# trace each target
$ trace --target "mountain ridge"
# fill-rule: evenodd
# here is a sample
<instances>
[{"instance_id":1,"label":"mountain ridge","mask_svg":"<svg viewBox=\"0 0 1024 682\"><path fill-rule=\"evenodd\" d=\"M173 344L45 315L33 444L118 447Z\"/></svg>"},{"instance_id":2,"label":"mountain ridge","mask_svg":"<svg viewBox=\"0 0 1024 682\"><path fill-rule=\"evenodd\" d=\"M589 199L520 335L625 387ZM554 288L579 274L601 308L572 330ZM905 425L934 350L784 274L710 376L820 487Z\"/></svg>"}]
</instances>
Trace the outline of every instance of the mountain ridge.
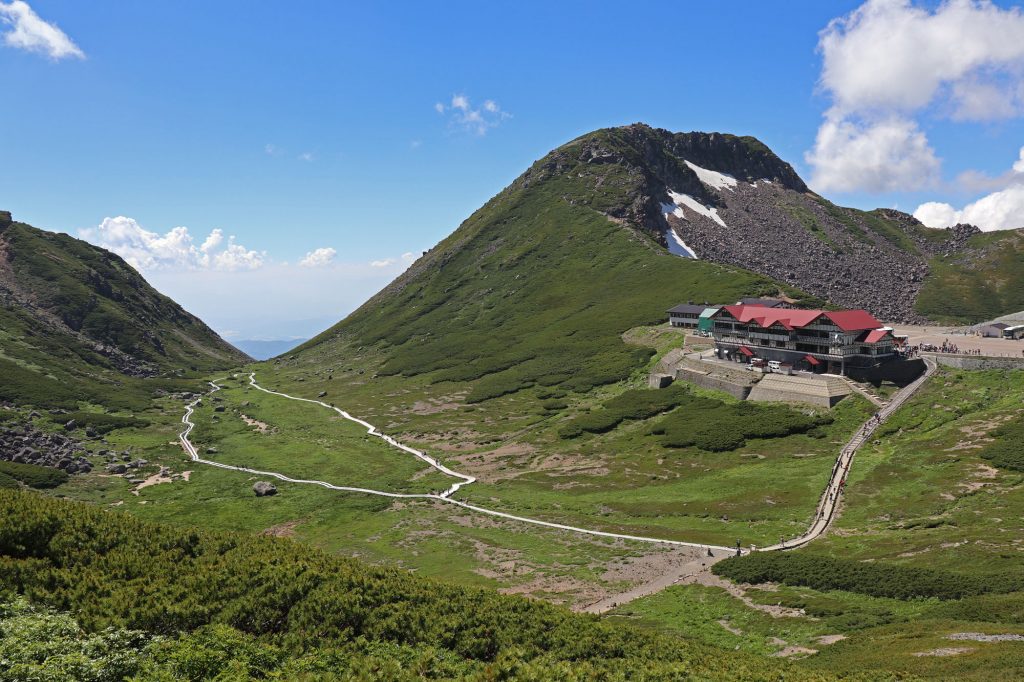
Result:
<instances>
[{"instance_id":1,"label":"mountain ridge","mask_svg":"<svg viewBox=\"0 0 1024 682\"><path fill-rule=\"evenodd\" d=\"M0 212L0 361L8 379L0 396L16 403L28 399L65 403L87 398L89 394L109 396L112 389L128 380L199 373L247 362L250 358L219 337L215 332L168 297L155 290L134 268L115 254L64 234L48 232L14 220L9 212Z\"/></svg>"},{"instance_id":2,"label":"mountain ridge","mask_svg":"<svg viewBox=\"0 0 1024 682\"><path fill-rule=\"evenodd\" d=\"M622 379L644 364L644 349L628 348L619 336L631 327L662 322L666 308L682 300L729 303L743 296L786 294L805 305L865 308L886 322L982 321L994 311L1024 309L1024 289L1012 284L1018 268L1024 282L1024 231L993 236L966 225L943 231L926 228L909 214L883 209L868 212L838 206L810 191L792 167L755 138L716 133L674 133L636 124L591 132L562 145L541 158L347 318L290 352L306 359L334 354L332 344L383 347L382 374L429 375L432 381L473 381L472 402L538 385L578 391ZM989 301L984 307L954 283L968 275ZM687 244L698 257L686 260L668 252L669 238ZM977 256L987 248L1004 251L998 264Z\"/></svg>"}]
</instances>

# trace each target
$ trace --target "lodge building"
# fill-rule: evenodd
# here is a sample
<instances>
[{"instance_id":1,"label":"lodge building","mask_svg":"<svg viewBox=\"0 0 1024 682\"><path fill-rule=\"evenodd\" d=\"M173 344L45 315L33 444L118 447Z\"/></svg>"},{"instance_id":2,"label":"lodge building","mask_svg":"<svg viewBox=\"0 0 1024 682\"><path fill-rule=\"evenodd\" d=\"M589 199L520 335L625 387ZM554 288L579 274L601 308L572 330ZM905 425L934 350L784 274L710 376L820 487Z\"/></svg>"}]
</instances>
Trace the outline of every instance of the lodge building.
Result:
<instances>
[{"instance_id":1,"label":"lodge building","mask_svg":"<svg viewBox=\"0 0 1024 682\"><path fill-rule=\"evenodd\" d=\"M704 331L711 331L711 316L720 309L722 305L695 304L691 301L668 309L669 321L671 326ZM791 308L789 300L765 298L742 298L736 305L751 305L772 308Z\"/></svg>"},{"instance_id":2,"label":"lodge building","mask_svg":"<svg viewBox=\"0 0 1024 682\"><path fill-rule=\"evenodd\" d=\"M668 310L670 326L679 327L690 329L696 329L700 328L701 319L709 319L711 314L718 310L719 306L712 306L688 303L678 305ZM710 328L710 323L707 324L708 328Z\"/></svg>"},{"instance_id":3,"label":"lodge building","mask_svg":"<svg viewBox=\"0 0 1024 682\"><path fill-rule=\"evenodd\" d=\"M799 369L845 375L847 367L869 368L896 358L895 339L892 332L865 310L824 311L794 309L739 304L721 307L711 318L717 358L749 363L754 358L787 362Z\"/></svg>"}]
</instances>

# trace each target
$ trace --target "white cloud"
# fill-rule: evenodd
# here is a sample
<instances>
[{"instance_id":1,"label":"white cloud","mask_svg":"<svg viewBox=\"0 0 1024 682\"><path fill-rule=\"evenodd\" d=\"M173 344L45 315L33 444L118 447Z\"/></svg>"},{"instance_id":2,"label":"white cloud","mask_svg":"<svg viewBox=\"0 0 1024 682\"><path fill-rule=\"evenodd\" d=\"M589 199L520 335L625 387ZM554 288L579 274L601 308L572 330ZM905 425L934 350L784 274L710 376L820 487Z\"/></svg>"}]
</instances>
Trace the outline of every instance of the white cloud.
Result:
<instances>
[{"instance_id":1,"label":"white cloud","mask_svg":"<svg viewBox=\"0 0 1024 682\"><path fill-rule=\"evenodd\" d=\"M298 159L307 162L312 162L315 158L313 152L306 152L299 154Z\"/></svg>"},{"instance_id":2,"label":"white cloud","mask_svg":"<svg viewBox=\"0 0 1024 682\"><path fill-rule=\"evenodd\" d=\"M819 191L834 190L838 191L861 190L879 192L918 189L928 186L936 180L940 164L925 135L912 120L895 117L869 123L829 117L819 129L814 149L806 154L806 158L815 168L812 184Z\"/></svg>"},{"instance_id":3,"label":"white cloud","mask_svg":"<svg viewBox=\"0 0 1024 682\"><path fill-rule=\"evenodd\" d=\"M1019 152L1019 156L1017 161L1013 164L1012 168L1013 172L1018 173L1024 174L1024 147L1022 147Z\"/></svg>"},{"instance_id":4,"label":"white cloud","mask_svg":"<svg viewBox=\"0 0 1024 682\"><path fill-rule=\"evenodd\" d=\"M1024 228L1024 185L1015 185L988 195L976 201L968 204L961 210L957 210L948 203L930 202L920 205L913 215L929 227L945 228L960 223L968 223L977 226L984 231Z\"/></svg>"},{"instance_id":5,"label":"white cloud","mask_svg":"<svg viewBox=\"0 0 1024 682\"><path fill-rule=\"evenodd\" d=\"M282 153L279 147L271 143L269 143L264 146L264 150L267 155L274 156L280 155Z\"/></svg>"},{"instance_id":6,"label":"white cloud","mask_svg":"<svg viewBox=\"0 0 1024 682\"><path fill-rule=\"evenodd\" d=\"M984 231L1024 228L1024 147L1022 147L1010 171L998 178L987 178L990 184L1001 183L1003 188L982 197L968 204L959 210L946 202L927 202L920 205L913 214L916 218L929 227L942 228L950 227L958 223L967 223L975 225Z\"/></svg>"},{"instance_id":7,"label":"white cloud","mask_svg":"<svg viewBox=\"0 0 1024 682\"><path fill-rule=\"evenodd\" d=\"M265 252L257 252L235 243L234 236L229 237L227 244L223 245L223 232L219 229L213 230L197 248L188 227L175 227L163 235L146 230L134 219L122 216L106 218L95 228L81 230L79 234L83 239L118 254L139 271L211 269L229 271L258 269L263 265L266 257Z\"/></svg>"},{"instance_id":8,"label":"white cloud","mask_svg":"<svg viewBox=\"0 0 1024 682\"><path fill-rule=\"evenodd\" d=\"M920 205L913 213L914 217L927 226L935 228L948 228L962 221L960 219L961 212L956 210L953 206L947 203L939 202L927 202Z\"/></svg>"},{"instance_id":9,"label":"white cloud","mask_svg":"<svg viewBox=\"0 0 1024 682\"><path fill-rule=\"evenodd\" d=\"M995 91L1019 112L1021 104L1020 93L1012 82L1019 82L1020 69L1024 64L1024 14L1017 8L1003 10L987 0L946 0L932 11L915 5L909 0L869 0L848 15L832 21L820 35L819 48L824 58L821 84L834 96L836 106L846 113L873 109L915 111L928 105L938 97L949 98L957 111L968 118L972 97L990 101ZM976 116L987 120L999 112L977 111ZM999 78L1002 74L1015 76L1011 83Z\"/></svg>"},{"instance_id":10,"label":"white cloud","mask_svg":"<svg viewBox=\"0 0 1024 682\"><path fill-rule=\"evenodd\" d=\"M512 116L507 112L503 111L494 100L488 99L478 108L473 108L469 96L458 94L452 96L449 106L447 106L440 102L435 103L434 108L440 114L448 114L449 125L453 127L482 137L491 129L496 127Z\"/></svg>"},{"instance_id":11,"label":"white cloud","mask_svg":"<svg viewBox=\"0 0 1024 682\"><path fill-rule=\"evenodd\" d=\"M230 236L226 248L218 253L213 254L209 265L212 269L232 271L237 270L251 270L260 268L263 264L266 256L265 252L259 252L247 249L243 246L236 244L234 236Z\"/></svg>"},{"instance_id":12,"label":"white cloud","mask_svg":"<svg viewBox=\"0 0 1024 682\"><path fill-rule=\"evenodd\" d=\"M987 121L1024 115L1024 15L1019 8L1001 9L987 0L947 0L932 9L915 5L911 0L869 0L847 15L834 20L820 33L819 51L824 55L820 85L833 99L813 148L806 156L814 171L810 185L823 190L850 191L895 191L921 188L934 179L940 164L914 117L925 114L947 117L957 121ZM895 145L888 153L885 144Z\"/></svg>"},{"instance_id":13,"label":"white cloud","mask_svg":"<svg viewBox=\"0 0 1024 682\"><path fill-rule=\"evenodd\" d=\"M69 37L54 24L42 20L27 3L21 0L14 0L8 3L0 3L0 23L10 28L3 34L3 41L8 46L33 52L43 53L55 60L66 58L85 59L85 54Z\"/></svg>"},{"instance_id":14,"label":"white cloud","mask_svg":"<svg viewBox=\"0 0 1024 682\"><path fill-rule=\"evenodd\" d=\"M322 267L331 263L334 259L337 253L335 249L330 247L321 247L309 252L300 260L299 265L303 267Z\"/></svg>"},{"instance_id":15,"label":"white cloud","mask_svg":"<svg viewBox=\"0 0 1024 682\"><path fill-rule=\"evenodd\" d=\"M411 252L407 252L398 257L391 257L378 260L374 260L369 263L370 267L379 269L386 268L396 265L401 265L403 270L413 263L417 258L415 254Z\"/></svg>"}]
</instances>

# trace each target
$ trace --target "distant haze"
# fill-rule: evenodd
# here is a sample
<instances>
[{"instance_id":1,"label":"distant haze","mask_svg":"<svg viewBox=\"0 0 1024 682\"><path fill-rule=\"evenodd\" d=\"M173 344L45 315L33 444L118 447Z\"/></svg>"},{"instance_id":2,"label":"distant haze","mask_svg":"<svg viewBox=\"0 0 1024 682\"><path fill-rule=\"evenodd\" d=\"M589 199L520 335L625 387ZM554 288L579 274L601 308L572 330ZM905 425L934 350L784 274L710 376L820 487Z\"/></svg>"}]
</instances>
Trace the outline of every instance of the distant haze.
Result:
<instances>
[{"instance_id":1,"label":"distant haze","mask_svg":"<svg viewBox=\"0 0 1024 682\"><path fill-rule=\"evenodd\" d=\"M274 340L246 340L234 341L233 345L253 358L257 360L265 360L276 356L286 352L294 348L309 339L298 339Z\"/></svg>"}]
</instances>

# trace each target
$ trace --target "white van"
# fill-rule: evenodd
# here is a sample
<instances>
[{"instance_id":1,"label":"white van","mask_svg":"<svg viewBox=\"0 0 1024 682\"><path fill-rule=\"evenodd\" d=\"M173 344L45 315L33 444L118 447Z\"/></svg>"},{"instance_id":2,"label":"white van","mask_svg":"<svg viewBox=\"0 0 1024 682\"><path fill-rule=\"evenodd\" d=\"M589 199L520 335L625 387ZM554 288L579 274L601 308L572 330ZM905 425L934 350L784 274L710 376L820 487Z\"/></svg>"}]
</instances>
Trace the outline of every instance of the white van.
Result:
<instances>
[{"instance_id":1,"label":"white van","mask_svg":"<svg viewBox=\"0 0 1024 682\"><path fill-rule=\"evenodd\" d=\"M781 361L770 360L767 364L769 371L774 372L781 372Z\"/></svg>"}]
</instances>

